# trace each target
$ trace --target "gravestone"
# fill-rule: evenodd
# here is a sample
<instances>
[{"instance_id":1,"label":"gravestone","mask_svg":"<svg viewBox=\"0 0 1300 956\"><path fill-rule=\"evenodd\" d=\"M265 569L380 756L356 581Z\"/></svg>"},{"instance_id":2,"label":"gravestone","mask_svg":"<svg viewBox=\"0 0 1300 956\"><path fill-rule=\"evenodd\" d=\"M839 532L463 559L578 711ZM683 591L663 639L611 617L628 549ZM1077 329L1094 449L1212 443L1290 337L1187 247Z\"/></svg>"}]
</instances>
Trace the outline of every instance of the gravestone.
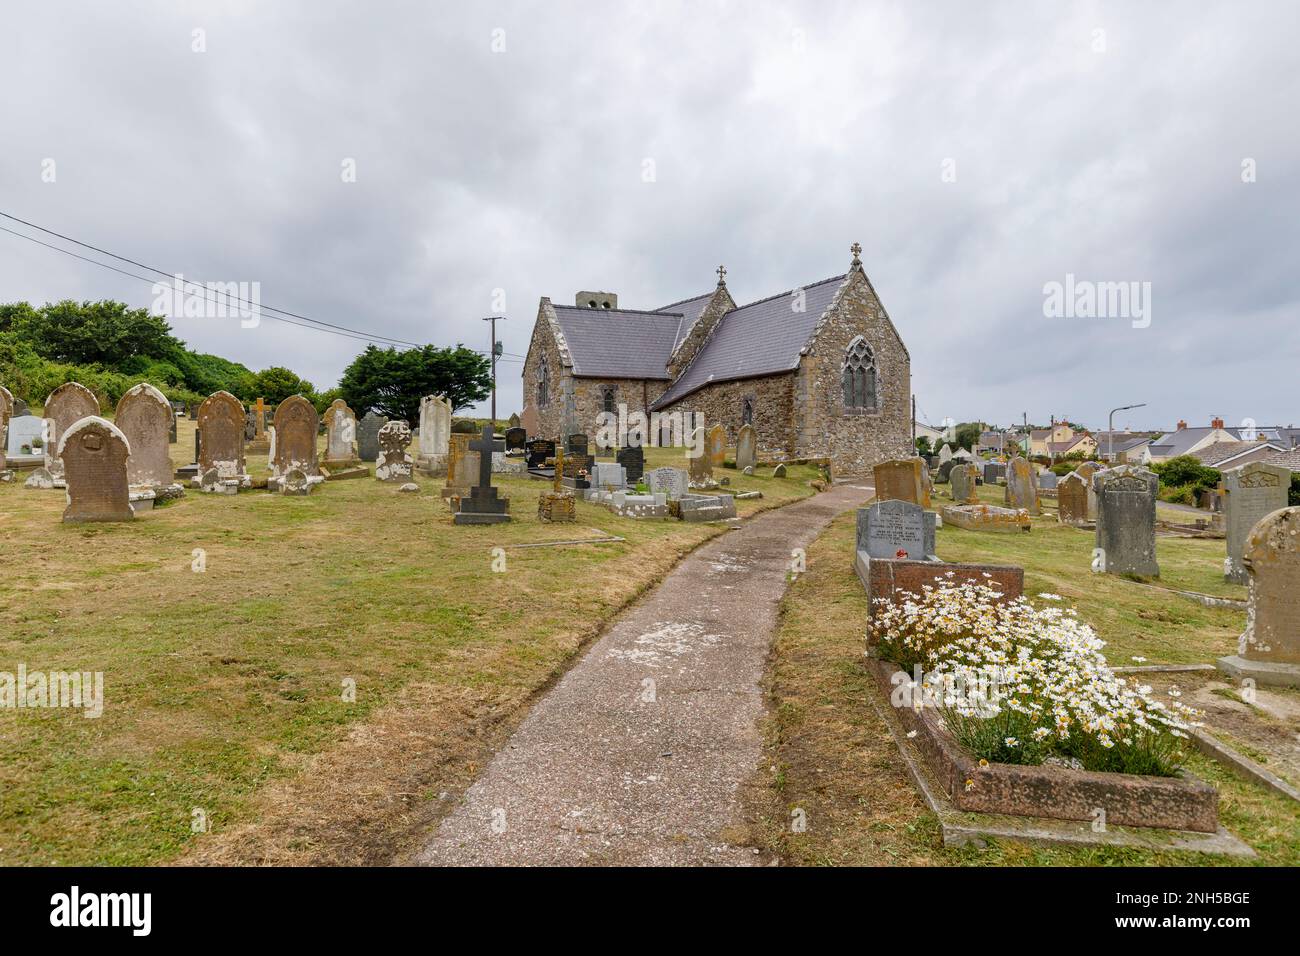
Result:
<instances>
[{"instance_id":1,"label":"gravestone","mask_svg":"<svg viewBox=\"0 0 1300 956\"><path fill-rule=\"evenodd\" d=\"M1008 463L1004 501L1009 508L1026 510L1032 515L1040 514L1040 506L1033 474L1034 466L1023 457L1017 456Z\"/></svg>"},{"instance_id":2,"label":"gravestone","mask_svg":"<svg viewBox=\"0 0 1300 956\"><path fill-rule=\"evenodd\" d=\"M130 501L127 468L130 447L124 434L111 423L97 416L88 416L63 430L57 454L63 463L67 490L68 504L63 514L63 521L69 523L119 521L130 521L134 516Z\"/></svg>"},{"instance_id":3,"label":"gravestone","mask_svg":"<svg viewBox=\"0 0 1300 956\"><path fill-rule=\"evenodd\" d=\"M357 425L357 434L358 456L362 461L372 462L378 460L380 449L378 436L381 428L388 423L388 419L372 410L366 413Z\"/></svg>"},{"instance_id":4,"label":"gravestone","mask_svg":"<svg viewBox=\"0 0 1300 956\"><path fill-rule=\"evenodd\" d=\"M12 417L29 416L31 415L29 406L27 402L21 398L14 397L11 411Z\"/></svg>"},{"instance_id":5,"label":"gravestone","mask_svg":"<svg viewBox=\"0 0 1300 956\"><path fill-rule=\"evenodd\" d=\"M998 462L987 462L983 468L983 479L986 484L994 484L1000 479L1005 477L1005 464Z\"/></svg>"},{"instance_id":6,"label":"gravestone","mask_svg":"<svg viewBox=\"0 0 1300 956\"><path fill-rule=\"evenodd\" d=\"M521 426L521 420L518 413L512 413L508 420L508 426L511 428L516 428Z\"/></svg>"},{"instance_id":7,"label":"gravestone","mask_svg":"<svg viewBox=\"0 0 1300 956\"><path fill-rule=\"evenodd\" d=\"M738 431L736 447L736 467L743 472L746 467L755 467L757 463L757 455L756 434L755 430L751 424L744 424Z\"/></svg>"},{"instance_id":8,"label":"gravestone","mask_svg":"<svg viewBox=\"0 0 1300 956\"><path fill-rule=\"evenodd\" d=\"M953 459L953 453L949 445L945 443L940 450L939 455L939 464L941 465Z\"/></svg>"},{"instance_id":9,"label":"gravestone","mask_svg":"<svg viewBox=\"0 0 1300 956\"><path fill-rule=\"evenodd\" d=\"M387 422L378 432L379 451L375 473L376 479L382 482L406 483L412 479L413 459L406 450L411 440L411 431L409 425L403 420Z\"/></svg>"},{"instance_id":10,"label":"gravestone","mask_svg":"<svg viewBox=\"0 0 1300 956\"><path fill-rule=\"evenodd\" d=\"M168 435L168 444L176 444L178 440L177 414L173 411L170 417Z\"/></svg>"},{"instance_id":11,"label":"gravestone","mask_svg":"<svg viewBox=\"0 0 1300 956\"><path fill-rule=\"evenodd\" d=\"M726 433L721 424L716 424L708 430L706 438L707 443L706 451L711 467L715 469L723 466L725 460L726 444Z\"/></svg>"},{"instance_id":12,"label":"gravestone","mask_svg":"<svg viewBox=\"0 0 1300 956\"><path fill-rule=\"evenodd\" d=\"M526 432L522 427L514 426L506 430L505 435L505 450L507 454L512 454L524 451L527 442L527 437Z\"/></svg>"},{"instance_id":13,"label":"gravestone","mask_svg":"<svg viewBox=\"0 0 1300 956\"><path fill-rule=\"evenodd\" d=\"M709 483L712 479L713 473L712 459L709 452L705 430L701 427L694 430L685 452L687 459L690 480L693 484L702 485Z\"/></svg>"},{"instance_id":14,"label":"gravestone","mask_svg":"<svg viewBox=\"0 0 1300 956\"><path fill-rule=\"evenodd\" d=\"M881 462L873 467L873 473L875 493L878 500L898 500L907 501L920 505L925 496L923 491L920 462L916 458Z\"/></svg>"},{"instance_id":15,"label":"gravestone","mask_svg":"<svg viewBox=\"0 0 1300 956\"><path fill-rule=\"evenodd\" d=\"M1239 640L1237 655L1220 659L1218 667L1237 677L1250 677L1259 684L1300 687L1300 507L1288 507L1270 513L1254 525L1245 542L1242 561L1248 575L1248 604L1246 628Z\"/></svg>"},{"instance_id":16,"label":"gravestone","mask_svg":"<svg viewBox=\"0 0 1300 956\"><path fill-rule=\"evenodd\" d=\"M933 480L929 470L923 458L916 456L912 460L916 462L918 474L921 482L921 497L919 504L926 509L932 506Z\"/></svg>"},{"instance_id":17,"label":"gravestone","mask_svg":"<svg viewBox=\"0 0 1300 956\"><path fill-rule=\"evenodd\" d=\"M42 439L45 432L45 424L43 419L29 414L13 417L9 420L8 429L8 439L6 451L7 456L40 454L43 453L32 445L33 441ZM30 450L26 452L22 451L25 445Z\"/></svg>"},{"instance_id":18,"label":"gravestone","mask_svg":"<svg viewBox=\"0 0 1300 956\"><path fill-rule=\"evenodd\" d=\"M1088 493L1087 505L1088 509L1088 520L1093 521L1097 520L1097 498L1093 478L1098 474L1105 470L1105 466L1098 462L1085 461L1075 468L1075 472L1084 480Z\"/></svg>"},{"instance_id":19,"label":"gravestone","mask_svg":"<svg viewBox=\"0 0 1300 956\"><path fill-rule=\"evenodd\" d=\"M541 439L532 439L526 447L527 457L526 461L528 469L541 469L547 466L547 461L556 458L556 444L553 440Z\"/></svg>"},{"instance_id":20,"label":"gravestone","mask_svg":"<svg viewBox=\"0 0 1300 956\"><path fill-rule=\"evenodd\" d=\"M63 470L57 454L62 434L76 422L86 417L97 417L101 414L98 400L88 388L76 382L69 382L56 388L45 400L44 417L47 423L44 439L45 443L46 467L57 481L62 479Z\"/></svg>"},{"instance_id":21,"label":"gravestone","mask_svg":"<svg viewBox=\"0 0 1300 956\"><path fill-rule=\"evenodd\" d=\"M333 401L324 413L326 442L325 465L330 466L344 465L357 461L356 443L356 415L341 398Z\"/></svg>"},{"instance_id":22,"label":"gravestone","mask_svg":"<svg viewBox=\"0 0 1300 956\"><path fill-rule=\"evenodd\" d=\"M628 483L633 486L644 476L644 450L642 446L638 445L621 448L617 454L616 462L625 468Z\"/></svg>"},{"instance_id":23,"label":"gravestone","mask_svg":"<svg viewBox=\"0 0 1300 956\"><path fill-rule=\"evenodd\" d=\"M129 485L161 488L173 484L174 470L170 456L168 432L175 419L171 406L160 392L153 386L143 383L128 390L117 404L115 415L115 425L124 436L130 450L127 467Z\"/></svg>"},{"instance_id":24,"label":"gravestone","mask_svg":"<svg viewBox=\"0 0 1300 956\"><path fill-rule=\"evenodd\" d=\"M679 500L689 492L689 476L687 472L681 469L666 466L653 469L646 476L649 489L651 493L663 493L668 500Z\"/></svg>"},{"instance_id":25,"label":"gravestone","mask_svg":"<svg viewBox=\"0 0 1300 956\"><path fill-rule=\"evenodd\" d=\"M1075 471L1067 475L1058 485L1058 519L1061 523L1077 526L1090 522L1088 507L1088 489L1084 478Z\"/></svg>"},{"instance_id":26,"label":"gravestone","mask_svg":"<svg viewBox=\"0 0 1300 956\"><path fill-rule=\"evenodd\" d=\"M857 550L872 559L935 560L935 515L913 503L892 498L857 510Z\"/></svg>"},{"instance_id":27,"label":"gravestone","mask_svg":"<svg viewBox=\"0 0 1300 956\"><path fill-rule=\"evenodd\" d=\"M1059 477L1053 472L1049 470L1041 472L1037 476L1037 486L1039 490L1044 490L1048 491L1057 490L1059 486Z\"/></svg>"},{"instance_id":28,"label":"gravestone","mask_svg":"<svg viewBox=\"0 0 1300 956\"><path fill-rule=\"evenodd\" d=\"M319 418L312 403L301 395L294 395L280 403L274 414L275 448L273 459L273 475L278 478L286 478L293 471L301 471L307 479L319 477L317 442Z\"/></svg>"},{"instance_id":29,"label":"gravestone","mask_svg":"<svg viewBox=\"0 0 1300 956\"><path fill-rule=\"evenodd\" d=\"M1139 467L1125 465L1099 472L1092 478L1098 505L1096 523L1096 547L1099 551L1100 570L1114 574L1129 574L1155 578L1159 576L1155 545L1155 524L1156 502L1159 480L1155 474Z\"/></svg>"},{"instance_id":30,"label":"gravestone","mask_svg":"<svg viewBox=\"0 0 1300 956\"><path fill-rule=\"evenodd\" d=\"M452 433L449 438L449 447L445 485L440 492L441 496L448 499L466 496L474 482L479 468L478 452L469 450L470 435L463 433Z\"/></svg>"},{"instance_id":31,"label":"gravestone","mask_svg":"<svg viewBox=\"0 0 1300 956\"><path fill-rule=\"evenodd\" d=\"M509 521L509 499L498 496L498 489L491 485L491 458L494 447L494 434L492 425L484 425L480 437L469 444L469 449L479 453L478 483L471 487L469 496L459 498L459 507L453 518L454 524L495 524Z\"/></svg>"},{"instance_id":32,"label":"gravestone","mask_svg":"<svg viewBox=\"0 0 1300 956\"><path fill-rule=\"evenodd\" d=\"M1287 507L1291 476L1290 469L1259 462L1222 471L1226 528L1226 548L1225 577L1228 581L1241 584L1249 584L1249 575L1243 562L1247 541L1254 526L1262 519L1273 512Z\"/></svg>"},{"instance_id":33,"label":"gravestone","mask_svg":"<svg viewBox=\"0 0 1300 956\"><path fill-rule=\"evenodd\" d=\"M950 482L952 470L962 462L954 457L948 460L940 463L937 468L937 481L941 484Z\"/></svg>"},{"instance_id":34,"label":"gravestone","mask_svg":"<svg viewBox=\"0 0 1300 956\"><path fill-rule=\"evenodd\" d=\"M562 481L564 458L563 449L556 451L554 475L552 482L552 490L541 493L538 503L538 517L540 521L556 523L576 521L576 494L563 490Z\"/></svg>"},{"instance_id":35,"label":"gravestone","mask_svg":"<svg viewBox=\"0 0 1300 956\"><path fill-rule=\"evenodd\" d=\"M565 451L565 455L569 458L578 457L589 458L589 440L587 435L582 433L575 433L569 435L566 442Z\"/></svg>"},{"instance_id":36,"label":"gravestone","mask_svg":"<svg viewBox=\"0 0 1300 956\"><path fill-rule=\"evenodd\" d=\"M627 477L625 468L617 463L603 462L595 462L593 465L591 485L598 490L623 490L627 485Z\"/></svg>"},{"instance_id":37,"label":"gravestone","mask_svg":"<svg viewBox=\"0 0 1300 956\"><path fill-rule=\"evenodd\" d=\"M950 488L953 500L958 504L977 504L976 481L980 471L977 466L967 463L956 463L950 472Z\"/></svg>"},{"instance_id":38,"label":"gravestone","mask_svg":"<svg viewBox=\"0 0 1300 956\"><path fill-rule=\"evenodd\" d=\"M442 396L426 396L421 400L419 430L418 456L421 469L430 472L440 472L445 467L448 451L452 412L451 404Z\"/></svg>"},{"instance_id":39,"label":"gravestone","mask_svg":"<svg viewBox=\"0 0 1300 956\"><path fill-rule=\"evenodd\" d=\"M253 418L254 430L251 440L262 442L267 440L266 429L266 414L268 407L260 396L250 408Z\"/></svg>"},{"instance_id":40,"label":"gravestone","mask_svg":"<svg viewBox=\"0 0 1300 956\"><path fill-rule=\"evenodd\" d=\"M0 385L0 472L4 472L6 468L6 451L8 443L8 428L13 412L14 403L12 394L4 386Z\"/></svg>"},{"instance_id":41,"label":"gravestone","mask_svg":"<svg viewBox=\"0 0 1300 956\"><path fill-rule=\"evenodd\" d=\"M983 504L947 505L941 510L944 525L974 531L1015 532L1031 532L1031 522L1028 512L1023 509L1005 508Z\"/></svg>"},{"instance_id":42,"label":"gravestone","mask_svg":"<svg viewBox=\"0 0 1300 956\"><path fill-rule=\"evenodd\" d=\"M220 479L243 479L246 471L244 443L244 410L238 399L227 391L218 391L203 401L198 410L198 427L196 431L196 455L199 477L214 469Z\"/></svg>"}]
</instances>

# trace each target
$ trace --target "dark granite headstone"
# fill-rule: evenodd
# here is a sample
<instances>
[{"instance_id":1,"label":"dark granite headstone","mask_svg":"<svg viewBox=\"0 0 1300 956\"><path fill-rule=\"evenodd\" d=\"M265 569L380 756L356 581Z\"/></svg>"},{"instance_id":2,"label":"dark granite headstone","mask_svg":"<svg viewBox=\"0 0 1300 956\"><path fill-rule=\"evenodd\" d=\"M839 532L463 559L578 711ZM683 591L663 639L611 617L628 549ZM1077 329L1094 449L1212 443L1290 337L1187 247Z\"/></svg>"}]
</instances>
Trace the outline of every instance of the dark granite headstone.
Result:
<instances>
[{"instance_id":1,"label":"dark granite headstone","mask_svg":"<svg viewBox=\"0 0 1300 956\"><path fill-rule=\"evenodd\" d=\"M913 560L928 560L934 558L935 542L935 515L911 502L890 498L857 511L857 549L874 559L888 559L907 558Z\"/></svg>"},{"instance_id":2,"label":"dark granite headstone","mask_svg":"<svg viewBox=\"0 0 1300 956\"><path fill-rule=\"evenodd\" d=\"M630 485L635 485L644 475L645 460L643 447L639 446L621 448L616 457L617 463L623 466L626 470L627 480Z\"/></svg>"},{"instance_id":3,"label":"dark granite headstone","mask_svg":"<svg viewBox=\"0 0 1300 956\"><path fill-rule=\"evenodd\" d=\"M571 456L580 456L587 457L589 453L589 443L588 436L582 433L575 433L568 436L566 444L566 457Z\"/></svg>"},{"instance_id":4,"label":"dark granite headstone","mask_svg":"<svg viewBox=\"0 0 1300 956\"><path fill-rule=\"evenodd\" d=\"M358 456L363 461L376 461L379 456L380 447L378 435L380 430L388 421L387 416L382 416L371 410L366 413L358 424L357 429Z\"/></svg>"},{"instance_id":5,"label":"dark granite headstone","mask_svg":"<svg viewBox=\"0 0 1300 956\"><path fill-rule=\"evenodd\" d=\"M527 468L532 469L546 467L546 461L555 458L556 442L546 439L534 439L526 445L527 457Z\"/></svg>"},{"instance_id":6,"label":"dark granite headstone","mask_svg":"<svg viewBox=\"0 0 1300 956\"><path fill-rule=\"evenodd\" d=\"M505 450L507 454L524 450L527 443L527 437L525 429L521 427L511 427L505 431Z\"/></svg>"},{"instance_id":7,"label":"dark granite headstone","mask_svg":"<svg viewBox=\"0 0 1300 956\"><path fill-rule=\"evenodd\" d=\"M1160 572L1156 557L1155 538L1156 502L1159 480L1154 473L1135 466L1120 466L1097 473L1093 478L1093 485L1097 498L1096 548L1100 550L1101 568L1107 573L1158 577Z\"/></svg>"}]
</instances>

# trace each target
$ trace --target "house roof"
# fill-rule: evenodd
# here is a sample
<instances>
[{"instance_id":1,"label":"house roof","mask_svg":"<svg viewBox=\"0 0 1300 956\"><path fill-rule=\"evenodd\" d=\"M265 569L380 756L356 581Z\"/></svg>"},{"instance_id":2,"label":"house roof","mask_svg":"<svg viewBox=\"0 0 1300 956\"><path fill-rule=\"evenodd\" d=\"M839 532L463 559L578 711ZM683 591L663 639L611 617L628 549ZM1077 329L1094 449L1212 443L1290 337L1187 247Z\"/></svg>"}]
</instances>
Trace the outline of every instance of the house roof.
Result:
<instances>
[{"instance_id":1,"label":"house roof","mask_svg":"<svg viewBox=\"0 0 1300 956\"><path fill-rule=\"evenodd\" d=\"M714 295L714 290L700 295L673 303L656 310L656 312L677 314L682 317L673 345L674 350L686 338L694 324Z\"/></svg>"},{"instance_id":2,"label":"house roof","mask_svg":"<svg viewBox=\"0 0 1300 956\"><path fill-rule=\"evenodd\" d=\"M1263 460L1266 464L1275 465L1289 469L1294 473L1300 473L1300 447L1295 447L1290 450L1273 455Z\"/></svg>"},{"instance_id":3,"label":"house roof","mask_svg":"<svg viewBox=\"0 0 1300 956\"><path fill-rule=\"evenodd\" d=\"M1192 454L1203 464L1210 467L1216 467L1227 464L1236 458L1250 452L1265 448L1271 449L1275 452L1281 452L1285 450L1281 444L1261 441L1245 442L1239 441L1217 442Z\"/></svg>"},{"instance_id":4,"label":"house roof","mask_svg":"<svg viewBox=\"0 0 1300 956\"><path fill-rule=\"evenodd\" d=\"M1092 437L1085 433L1081 433L1068 440L1060 442L1047 442L1048 451L1056 454L1065 453Z\"/></svg>"},{"instance_id":5,"label":"house roof","mask_svg":"<svg viewBox=\"0 0 1300 956\"><path fill-rule=\"evenodd\" d=\"M1152 454L1158 457L1174 457L1188 453L1188 450L1211 435L1216 429L1209 427L1187 427L1163 435L1153 440L1151 447ZM1222 429L1232 434L1236 437L1234 429Z\"/></svg>"},{"instance_id":6,"label":"house roof","mask_svg":"<svg viewBox=\"0 0 1300 956\"><path fill-rule=\"evenodd\" d=\"M842 274L802 287L804 310L795 311L792 298L799 289L792 289L729 311L718 322L707 341L681 375L651 407L657 410L712 382L727 381L792 370L797 366L800 355L820 320L833 301L847 275Z\"/></svg>"},{"instance_id":7,"label":"house roof","mask_svg":"<svg viewBox=\"0 0 1300 956\"><path fill-rule=\"evenodd\" d=\"M624 309L596 309L584 307L555 305L554 311L567 345L572 362L572 371L575 376L669 380L666 366L685 316L679 312L647 312Z\"/></svg>"}]
</instances>

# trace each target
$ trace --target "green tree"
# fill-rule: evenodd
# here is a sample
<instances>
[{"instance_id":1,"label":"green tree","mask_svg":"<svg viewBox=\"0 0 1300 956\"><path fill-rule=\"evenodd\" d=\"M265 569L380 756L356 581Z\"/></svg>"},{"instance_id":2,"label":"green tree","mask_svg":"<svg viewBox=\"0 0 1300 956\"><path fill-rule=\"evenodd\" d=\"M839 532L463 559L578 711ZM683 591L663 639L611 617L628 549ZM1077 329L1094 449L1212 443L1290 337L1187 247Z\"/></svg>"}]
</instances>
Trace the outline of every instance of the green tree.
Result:
<instances>
[{"instance_id":1,"label":"green tree","mask_svg":"<svg viewBox=\"0 0 1300 956\"><path fill-rule=\"evenodd\" d=\"M915 438L915 447L918 454L922 456L927 456L931 454L932 450L930 440L928 436L922 435Z\"/></svg>"},{"instance_id":2,"label":"green tree","mask_svg":"<svg viewBox=\"0 0 1300 956\"><path fill-rule=\"evenodd\" d=\"M982 430L982 424L978 422L969 422L956 425L955 438L957 446L961 449L972 450L979 440Z\"/></svg>"},{"instance_id":3,"label":"green tree","mask_svg":"<svg viewBox=\"0 0 1300 956\"><path fill-rule=\"evenodd\" d=\"M404 351L393 348L381 349L373 345L368 347L345 369L339 388L345 400L359 417L371 409L392 419L402 419L413 425L418 422L421 398L428 395L445 395L455 411L482 400L491 393L491 367L489 358L459 344L454 348L429 345Z\"/></svg>"},{"instance_id":4,"label":"green tree","mask_svg":"<svg viewBox=\"0 0 1300 956\"><path fill-rule=\"evenodd\" d=\"M78 303L72 300L63 300L37 309L17 312L11 317L13 328L41 357L54 361L75 364L95 364L113 368L134 355L152 358L168 358L180 344L171 334L170 327L162 317L151 315L146 309L130 309L123 303L108 301Z\"/></svg>"},{"instance_id":5,"label":"green tree","mask_svg":"<svg viewBox=\"0 0 1300 956\"><path fill-rule=\"evenodd\" d=\"M296 394L301 394L309 398L313 397L315 390L311 383L301 378L289 369L282 367L271 367L259 372L252 374L241 388L245 393L246 399L264 398L268 404L275 405Z\"/></svg>"}]
</instances>

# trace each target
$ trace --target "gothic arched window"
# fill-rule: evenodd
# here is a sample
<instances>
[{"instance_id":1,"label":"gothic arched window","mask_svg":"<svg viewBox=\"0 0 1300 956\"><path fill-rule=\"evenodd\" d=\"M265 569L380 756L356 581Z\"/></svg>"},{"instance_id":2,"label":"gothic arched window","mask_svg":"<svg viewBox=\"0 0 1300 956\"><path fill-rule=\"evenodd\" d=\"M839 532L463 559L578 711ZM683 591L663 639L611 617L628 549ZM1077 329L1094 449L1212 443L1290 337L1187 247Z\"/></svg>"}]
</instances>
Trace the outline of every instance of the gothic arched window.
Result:
<instances>
[{"instance_id":1,"label":"gothic arched window","mask_svg":"<svg viewBox=\"0 0 1300 956\"><path fill-rule=\"evenodd\" d=\"M753 419L754 403L752 398L747 397L742 400L742 407L741 412L742 424L752 424Z\"/></svg>"},{"instance_id":2,"label":"gothic arched window","mask_svg":"<svg viewBox=\"0 0 1300 956\"><path fill-rule=\"evenodd\" d=\"M617 412L616 397L616 389L613 385L604 387L602 400L603 406L603 411L612 414Z\"/></svg>"},{"instance_id":3,"label":"gothic arched window","mask_svg":"<svg viewBox=\"0 0 1300 956\"><path fill-rule=\"evenodd\" d=\"M842 374L843 405L846 410L863 411L874 411L877 407L877 376L873 352L863 338L857 337L849 345L845 352Z\"/></svg>"},{"instance_id":4,"label":"gothic arched window","mask_svg":"<svg viewBox=\"0 0 1300 956\"><path fill-rule=\"evenodd\" d=\"M539 407L544 407L548 404L549 398L549 369L545 358L543 357L539 363L537 374L537 403Z\"/></svg>"}]
</instances>

